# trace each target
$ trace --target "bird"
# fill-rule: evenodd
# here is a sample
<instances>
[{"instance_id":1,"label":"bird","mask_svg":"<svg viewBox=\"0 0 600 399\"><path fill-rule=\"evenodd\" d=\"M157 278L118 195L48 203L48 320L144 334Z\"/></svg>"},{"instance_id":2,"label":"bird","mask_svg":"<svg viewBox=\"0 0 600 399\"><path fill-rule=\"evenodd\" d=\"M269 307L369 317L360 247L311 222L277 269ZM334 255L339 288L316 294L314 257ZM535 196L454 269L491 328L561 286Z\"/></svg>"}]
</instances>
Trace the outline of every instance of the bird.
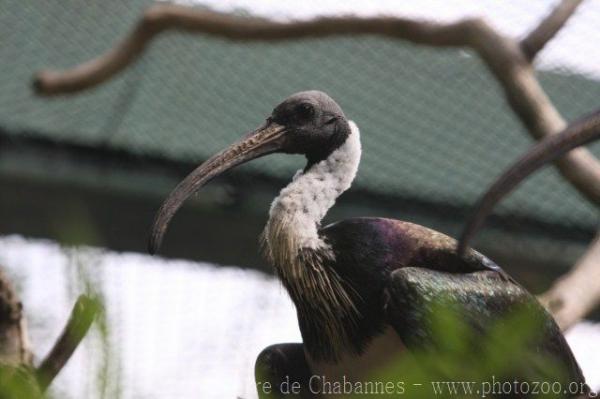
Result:
<instances>
[{"instance_id":1,"label":"bird","mask_svg":"<svg viewBox=\"0 0 600 399\"><path fill-rule=\"evenodd\" d=\"M448 303L457 304L466 312L465 319L482 334L495 319L526 303L543 323L543 332L535 345L539 352L550 355L565 367L569 381L584 383L585 379L565 339L554 321L533 296L490 259L470 248L459 256L455 239L426 227L405 221L374 217L354 217L322 226L323 219L340 195L349 189L357 174L362 151L360 133L356 124L347 118L339 105L326 93L314 89L291 95L274 108L263 124L200 165L175 187L157 211L150 235L148 250L152 255L158 250L170 221L185 200L218 175L240 164L274 153L303 155L307 162L272 202L261 240L263 253L295 305L302 342L271 345L258 354L255 366L257 383L268 382L274 391L259 391L259 397L286 397L281 390L282 384L290 378L301 386L304 397L325 396L323 392L314 392L310 385L312 376L321 376L334 381L342 379L360 380L381 365L390 364L397 356L435 345L436 336L431 330L423 307L433 299L447 298Z\"/></svg>"}]
</instances>

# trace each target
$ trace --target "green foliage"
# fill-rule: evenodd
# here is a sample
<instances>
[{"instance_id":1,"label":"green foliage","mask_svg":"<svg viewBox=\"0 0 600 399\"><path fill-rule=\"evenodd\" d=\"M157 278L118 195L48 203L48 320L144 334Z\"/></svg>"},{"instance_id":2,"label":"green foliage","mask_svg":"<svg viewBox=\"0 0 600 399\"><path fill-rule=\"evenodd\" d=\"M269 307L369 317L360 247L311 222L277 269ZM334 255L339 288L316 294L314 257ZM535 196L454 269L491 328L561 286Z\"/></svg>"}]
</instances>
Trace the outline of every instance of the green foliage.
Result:
<instances>
[{"instance_id":1,"label":"green foliage","mask_svg":"<svg viewBox=\"0 0 600 399\"><path fill-rule=\"evenodd\" d=\"M120 369L119 356L110 340L110 328L104 305L106 301L104 295L99 250L79 247L70 247L66 246L62 248L69 260L70 278L67 282L69 291L72 295L82 292L92 298L94 307L89 307L95 312L95 322L82 344L86 344L86 339L94 348L94 353L98 355L89 365L93 374L92 383L96 398L103 398L118 399L121 395L120 376L118 370ZM91 236L96 236L95 226L91 222L81 219L79 223L80 227L78 231L91 232Z\"/></svg>"},{"instance_id":2,"label":"green foliage","mask_svg":"<svg viewBox=\"0 0 600 399\"><path fill-rule=\"evenodd\" d=\"M56 397L65 398L64 394L53 389L52 382L62 366L62 359L69 359L71 351L80 346L93 345L95 349L91 352L101 355L87 364L93 377L91 381L93 385L94 397L117 399L121 396L118 372L118 357L110 343L109 325L105 311L101 280L92 269L97 269L99 261L97 250L85 250L65 247L64 251L69 261L69 277L66 282L68 292L72 295L84 293L77 300L65 329L52 350L36 367L27 367L19 365L0 365L0 399L36 399Z\"/></svg>"},{"instance_id":3,"label":"green foliage","mask_svg":"<svg viewBox=\"0 0 600 399\"><path fill-rule=\"evenodd\" d=\"M508 386L500 387L505 383L510 383L514 394L514 382L529 384L530 390L535 384L560 382L565 390L568 384L564 370L553 360L540 354L533 343L539 340L543 327L540 319L531 308L521 308L500 319L482 335L480 331L475 330L460 313L440 305L434 312L430 321L436 345L402 356L392 365L374 374L371 379L377 381L402 381L405 397L416 398L447 397L459 398L480 397L495 397L487 390L506 391L498 397L512 397L506 393ZM540 393L531 396L537 398L564 396ZM470 389L471 393L464 393Z\"/></svg>"},{"instance_id":4,"label":"green foliage","mask_svg":"<svg viewBox=\"0 0 600 399\"><path fill-rule=\"evenodd\" d=\"M24 367L16 367L5 365L0 366L0 399L13 399L17 398L32 399L42 398L42 394L38 387L34 374L31 369Z\"/></svg>"}]
</instances>

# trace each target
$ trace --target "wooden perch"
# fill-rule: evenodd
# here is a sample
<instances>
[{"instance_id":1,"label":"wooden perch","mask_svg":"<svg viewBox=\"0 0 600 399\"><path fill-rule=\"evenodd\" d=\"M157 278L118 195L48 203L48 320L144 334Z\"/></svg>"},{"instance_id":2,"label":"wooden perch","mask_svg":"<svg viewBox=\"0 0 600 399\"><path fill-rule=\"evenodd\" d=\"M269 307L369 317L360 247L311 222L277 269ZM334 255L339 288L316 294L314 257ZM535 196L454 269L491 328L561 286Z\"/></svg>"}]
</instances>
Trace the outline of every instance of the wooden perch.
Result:
<instances>
[{"instance_id":1,"label":"wooden perch","mask_svg":"<svg viewBox=\"0 0 600 399\"><path fill-rule=\"evenodd\" d=\"M539 298L540 300L554 316L561 329L566 330L595 309L600 303L600 233L569 273L557 280L549 290Z\"/></svg>"},{"instance_id":2,"label":"wooden perch","mask_svg":"<svg viewBox=\"0 0 600 399\"><path fill-rule=\"evenodd\" d=\"M145 12L132 31L124 40L102 56L65 71L41 71L34 78L34 87L40 95L52 95L74 93L99 85L126 68L137 60L156 36L168 30L209 35L236 41L276 41L348 35L377 35L428 46L469 48L476 52L503 89L507 102L533 138L540 139L563 130L567 125L538 82L532 64L534 58L564 25L583 0L561 0L546 17L521 41L502 35L483 20L474 18L451 23L441 23L389 17L362 18L358 17L336 17L285 23L220 14L210 11L172 4L155 4ZM581 148L572 151L557 162L558 171L583 196L595 204L600 204L600 162L586 149ZM572 274L586 273L587 268L577 267Z\"/></svg>"},{"instance_id":3,"label":"wooden perch","mask_svg":"<svg viewBox=\"0 0 600 399\"><path fill-rule=\"evenodd\" d=\"M40 364L36 371L37 380L41 391L44 392L66 364L78 346L87 333L98 313L100 309L99 303L96 300L82 294L77 300L72 310L68 321L63 331L46 357Z\"/></svg>"}]
</instances>

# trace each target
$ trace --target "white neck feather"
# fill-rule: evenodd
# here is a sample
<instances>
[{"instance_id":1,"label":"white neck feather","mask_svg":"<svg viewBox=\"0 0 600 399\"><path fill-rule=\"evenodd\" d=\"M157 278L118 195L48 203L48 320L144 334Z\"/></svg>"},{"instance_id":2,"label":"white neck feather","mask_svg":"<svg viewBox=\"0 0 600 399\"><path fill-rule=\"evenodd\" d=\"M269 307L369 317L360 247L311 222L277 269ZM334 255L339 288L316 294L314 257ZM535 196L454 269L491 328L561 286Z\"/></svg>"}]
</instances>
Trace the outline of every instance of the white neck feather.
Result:
<instances>
[{"instance_id":1,"label":"white neck feather","mask_svg":"<svg viewBox=\"0 0 600 399\"><path fill-rule=\"evenodd\" d=\"M354 302L354 297L335 270L325 267L326 259L333 259L333 254L331 249L318 234L320 223L339 195L349 188L356 175L361 155L360 133L356 125L350 121L351 133L343 144L324 160L311 166L307 171L298 171L289 185L282 190L271 206L269 219L263 235L263 243L266 254L296 304L299 317L306 328L318 331L323 341L320 346L329 348L327 354L328 358L336 359L352 345L344 321L357 320L360 316ZM316 308L318 312L309 311Z\"/></svg>"},{"instance_id":2,"label":"white neck feather","mask_svg":"<svg viewBox=\"0 0 600 399\"><path fill-rule=\"evenodd\" d=\"M291 256L295 257L299 251L305 248L312 249L327 249L326 245L318 235L318 227L329 209L334 205L338 196L349 188L356 175L361 155L360 132L354 122L350 121L351 133L343 144L325 159L309 168L306 172L299 170L295 175L292 182L282 190L271 206L269 221L265 230L265 236L268 252L271 258L278 267L284 266L279 262L289 262Z\"/></svg>"}]
</instances>

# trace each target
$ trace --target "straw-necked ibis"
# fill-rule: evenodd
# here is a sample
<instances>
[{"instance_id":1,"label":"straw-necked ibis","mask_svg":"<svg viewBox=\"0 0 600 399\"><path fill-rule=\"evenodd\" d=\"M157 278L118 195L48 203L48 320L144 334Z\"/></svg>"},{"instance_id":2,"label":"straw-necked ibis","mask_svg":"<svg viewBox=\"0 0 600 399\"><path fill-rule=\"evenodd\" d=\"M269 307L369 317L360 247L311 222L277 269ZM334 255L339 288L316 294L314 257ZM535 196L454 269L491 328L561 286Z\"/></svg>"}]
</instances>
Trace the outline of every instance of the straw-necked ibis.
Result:
<instances>
[{"instance_id":1,"label":"straw-necked ibis","mask_svg":"<svg viewBox=\"0 0 600 399\"><path fill-rule=\"evenodd\" d=\"M152 254L158 249L170 219L186 199L214 177L237 165L271 153L303 154L307 160L306 166L295 174L292 181L272 203L263 236L264 253L295 304L303 343L274 345L265 349L256 361L257 374L269 380L274 388L287 378L300 382L306 391L310 376L317 375L336 380L343 376L349 380L362 378L407 350L435 344L423 306L438 298L460 305L469 323L483 333L492 322L516 307L526 304L542 319L544 330L535 344L537 351L551 356L566 368L569 381L583 382L584 378L563 336L552 319L531 295L494 263L476 251L469 249L461 256L457 255L455 240L443 234L412 223L382 218L354 218L321 227L321 221L340 195L350 187L356 175L361 155L360 133L356 125L347 119L339 105L324 92L307 91L292 95L276 107L263 125L202 164L177 186L162 205L155 219L149 246Z\"/></svg>"}]
</instances>

